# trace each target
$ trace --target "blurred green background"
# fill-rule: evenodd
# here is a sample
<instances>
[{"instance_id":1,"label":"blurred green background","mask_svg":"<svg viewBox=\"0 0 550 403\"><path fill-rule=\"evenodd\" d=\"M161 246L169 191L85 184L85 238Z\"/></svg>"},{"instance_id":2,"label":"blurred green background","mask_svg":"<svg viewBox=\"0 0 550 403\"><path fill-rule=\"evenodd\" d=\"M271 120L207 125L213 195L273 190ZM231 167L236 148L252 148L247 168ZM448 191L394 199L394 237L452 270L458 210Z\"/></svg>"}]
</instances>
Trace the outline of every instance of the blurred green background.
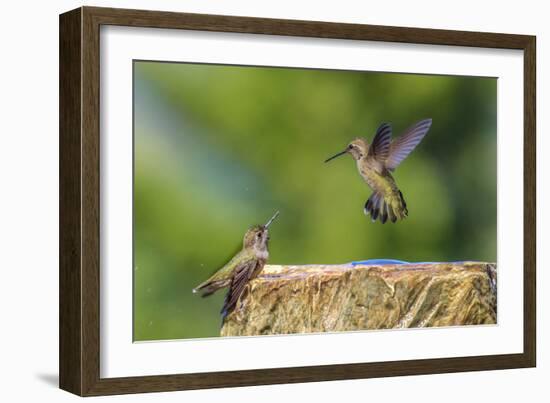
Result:
<instances>
[{"instance_id":1,"label":"blurred green background","mask_svg":"<svg viewBox=\"0 0 550 403\"><path fill-rule=\"evenodd\" d=\"M245 231L250 225L264 223L278 209L282 214L271 228L270 264L340 263L375 258L389 258L411 261L496 260L496 79L488 78L189 64L135 61L134 68L135 175L134 180L134 335L135 341L219 336L223 291L203 300L190 290L218 269L240 248ZM433 126L418 147L393 174L408 204L409 218L396 224L372 223L363 213L363 206L370 193L349 155L324 165L323 160L344 148L353 137L366 136L370 141L380 122L392 122L395 137L417 120L432 117Z\"/></svg>"}]
</instances>

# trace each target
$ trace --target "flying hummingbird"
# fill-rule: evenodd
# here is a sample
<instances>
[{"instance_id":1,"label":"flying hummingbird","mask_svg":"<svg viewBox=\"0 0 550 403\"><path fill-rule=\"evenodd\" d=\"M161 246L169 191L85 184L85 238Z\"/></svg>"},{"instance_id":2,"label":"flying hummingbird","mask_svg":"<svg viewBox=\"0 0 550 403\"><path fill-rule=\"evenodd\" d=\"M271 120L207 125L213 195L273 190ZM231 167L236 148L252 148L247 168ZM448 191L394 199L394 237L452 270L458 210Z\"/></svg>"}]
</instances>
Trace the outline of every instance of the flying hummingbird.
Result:
<instances>
[{"instance_id":1,"label":"flying hummingbird","mask_svg":"<svg viewBox=\"0 0 550 403\"><path fill-rule=\"evenodd\" d=\"M220 289L229 286L229 290L226 295L221 313L223 318L235 307L239 299L244 292L247 284L259 274L262 270L269 257L268 247L269 237L268 229L271 224L279 214L278 210L265 225L257 225L248 229L244 236L242 249L224 266L214 274L210 278L193 289L193 293L201 292L203 297L208 296Z\"/></svg>"},{"instance_id":2,"label":"flying hummingbird","mask_svg":"<svg viewBox=\"0 0 550 403\"><path fill-rule=\"evenodd\" d=\"M325 162L329 161L347 153L351 154L356 162L359 173L373 192L364 206L365 215L370 215L373 222L379 219L384 224L389 218L393 223L408 216L407 206L402 194L391 174L421 141L428 131L432 123L432 119L425 119L408 128L400 137L393 141L391 125L387 123L379 125L371 145L363 138L357 138L350 142L345 150L329 158Z\"/></svg>"}]
</instances>

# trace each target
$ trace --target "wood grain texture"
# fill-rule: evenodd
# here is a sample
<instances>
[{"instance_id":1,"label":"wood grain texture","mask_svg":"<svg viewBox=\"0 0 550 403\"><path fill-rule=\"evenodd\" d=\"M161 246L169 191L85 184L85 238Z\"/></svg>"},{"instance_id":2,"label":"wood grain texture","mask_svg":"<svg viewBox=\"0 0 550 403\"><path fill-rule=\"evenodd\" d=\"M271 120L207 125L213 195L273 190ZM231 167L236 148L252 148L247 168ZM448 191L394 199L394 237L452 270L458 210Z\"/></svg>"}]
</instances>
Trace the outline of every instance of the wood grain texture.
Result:
<instances>
[{"instance_id":1,"label":"wood grain texture","mask_svg":"<svg viewBox=\"0 0 550 403\"><path fill-rule=\"evenodd\" d=\"M526 43L524 50L524 246L524 351L525 359L532 367L536 366L536 39L533 35Z\"/></svg>"},{"instance_id":2,"label":"wood grain texture","mask_svg":"<svg viewBox=\"0 0 550 403\"><path fill-rule=\"evenodd\" d=\"M82 342L84 347L82 353L84 363L83 368L82 387L85 394L94 387L99 377L100 369L99 355L100 325L100 278L100 236L99 232L100 222L100 158L99 110L99 26L90 15L87 9L83 7L82 12L82 100L83 104L82 115L82 156L81 160L82 190L82 283Z\"/></svg>"},{"instance_id":3,"label":"wood grain texture","mask_svg":"<svg viewBox=\"0 0 550 403\"><path fill-rule=\"evenodd\" d=\"M228 16L141 10L85 7L100 24L130 26L226 32L294 36L323 38L412 43L447 45L456 45L472 47L523 49L529 36L494 33L431 29L355 24L348 24L327 22Z\"/></svg>"},{"instance_id":4,"label":"wood grain texture","mask_svg":"<svg viewBox=\"0 0 550 403\"><path fill-rule=\"evenodd\" d=\"M81 337L82 333L81 325L82 321L81 288L82 273L80 264L81 258L81 178L80 174L81 142L81 72L80 9L60 16L60 47L59 51L60 63L60 102L59 126L60 130L59 149L59 171L60 186L59 223L60 227L59 250L60 271L59 276L59 324L60 328L59 354L60 388L81 395L82 361L81 353L83 348Z\"/></svg>"},{"instance_id":5,"label":"wood grain texture","mask_svg":"<svg viewBox=\"0 0 550 403\"><path fill-rule=\"evenodd\" d=\"M535 365L535 341L536 333L535 310L535 196L535 40L533 36L318 22L239 17L86 7L60 15L60 387L73 393L84 396L269 384L319 381L528 367ZM100 178L99 165L100 146L99 125L99 33L101 25L113 25L325 38L514 49L524 50L525 125L524 132L524 198L524 353L518 354L320 366L122 378L100 378L100 318L99 295L100 276L99 257Z\"/></svg>"}]
</instances>

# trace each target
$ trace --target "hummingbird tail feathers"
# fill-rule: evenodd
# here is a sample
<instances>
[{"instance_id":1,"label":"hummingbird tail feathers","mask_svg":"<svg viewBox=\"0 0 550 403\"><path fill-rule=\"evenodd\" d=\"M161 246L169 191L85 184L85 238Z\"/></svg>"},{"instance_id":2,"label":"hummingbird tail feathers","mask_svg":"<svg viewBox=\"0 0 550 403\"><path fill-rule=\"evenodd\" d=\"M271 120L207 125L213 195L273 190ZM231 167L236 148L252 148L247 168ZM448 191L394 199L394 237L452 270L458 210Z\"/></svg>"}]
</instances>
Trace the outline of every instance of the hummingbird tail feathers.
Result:
<instances>
[{"instance_id":1,"label":"hummingbird tail feathers","mask_svg":"<svg viewBox=\"0 0 550 403\"><path fill-rule=\"evenodd\" d=\"M379 219L384 224L389 220L393 223L399 220L406 218L408 214L407 206L402 194L398 189L395 194L389 196L385 196L381 193L375 191L368 199L364 207L364 213L371 216L371 220L374 222Z\"/></svg>"},{"instance_id":2,"label":"hummingbird tail feathers","mask_svg":"<svg viewBox=\"0 0 550 403\"><path fill-rule=\"evenodd\" d=\"M200 293L201 297L206 297L212 294L221 288L222 288L228 285L223 283L225 282L217 281L208 281L201 284L195 288L193 289L193 293Z\"/></svg>"}]
</instances>

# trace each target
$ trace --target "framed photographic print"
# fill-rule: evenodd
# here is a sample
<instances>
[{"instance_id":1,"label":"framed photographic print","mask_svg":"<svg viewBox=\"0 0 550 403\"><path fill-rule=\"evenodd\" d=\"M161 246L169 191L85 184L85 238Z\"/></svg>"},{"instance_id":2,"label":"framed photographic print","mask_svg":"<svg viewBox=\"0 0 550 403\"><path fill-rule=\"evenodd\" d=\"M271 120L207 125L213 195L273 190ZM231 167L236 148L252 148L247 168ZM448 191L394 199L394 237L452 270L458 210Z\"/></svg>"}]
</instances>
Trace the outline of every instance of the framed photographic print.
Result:
<instances>
[{"instance_id":1,"label":"framed photographic print","mask_svg":"<svg viewBox=\"0 0 550 403\"><path fill-rule=\"evenodd\" d=\"M60 15L60 388L84 396L529 367L536 362L535 285L535 36L83 7Z\"/></svg>"}]
</instances>

